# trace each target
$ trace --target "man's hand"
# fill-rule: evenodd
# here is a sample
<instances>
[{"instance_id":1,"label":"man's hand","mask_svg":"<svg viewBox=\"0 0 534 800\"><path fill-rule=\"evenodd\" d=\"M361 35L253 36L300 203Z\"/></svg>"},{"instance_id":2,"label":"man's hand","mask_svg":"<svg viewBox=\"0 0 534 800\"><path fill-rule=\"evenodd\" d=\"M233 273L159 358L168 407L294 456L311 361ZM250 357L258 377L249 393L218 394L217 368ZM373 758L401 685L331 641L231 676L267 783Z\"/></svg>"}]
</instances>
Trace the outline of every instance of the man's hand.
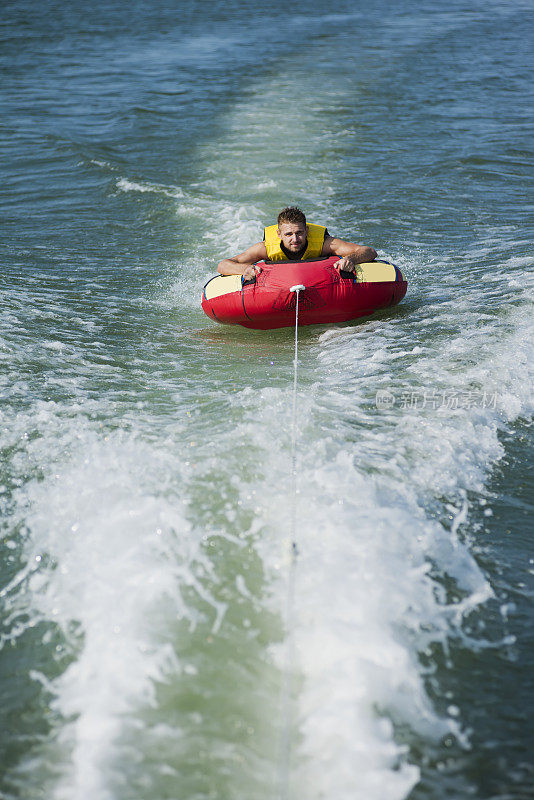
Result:
<instances>
[{"instance_id":1,"label":"man's hand","mask_svg":"<svg viewBox=\"0 0 534 800\"><path fill-rule=\"evenodd\" d=\"M351 256L345 256L333 265L338 271L355 272L356 270L355 264L353 262Z\"/></svg>"},{"instance_id":2,"label":"man's hand","mask_svg":"<svg viewBox=\"0 0 534 800\"><path fill-rule=\"evenodd\" d=\"M258 264L254 264L246 267L243 271L243 279L246 281L254 279L258 275L262 272L262 268Z\"/></svg>"}]
</instances>

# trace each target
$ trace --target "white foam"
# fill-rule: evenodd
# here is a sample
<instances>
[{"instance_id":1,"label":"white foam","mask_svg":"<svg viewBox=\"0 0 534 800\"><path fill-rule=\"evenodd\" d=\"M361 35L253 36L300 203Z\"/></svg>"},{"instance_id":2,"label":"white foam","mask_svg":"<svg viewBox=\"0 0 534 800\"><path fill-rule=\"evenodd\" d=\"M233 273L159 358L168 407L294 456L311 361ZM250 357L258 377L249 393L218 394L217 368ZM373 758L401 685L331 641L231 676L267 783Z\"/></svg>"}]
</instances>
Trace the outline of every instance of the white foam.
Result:
<instances>
[{"instance_id":1,"label":"white foam","mask_svg":"<svg viewBox=\"0 0 534 800\"><path fill-rule=\"evenodd\" d=\"M154 704L154 682L179 669L179 663L171 645L155 636L149 620L166 599L171 601L177 615L187 617L192 613L181 600L180 584L195 582L188 573L187 552L193 557L196 545L180 505L162 496L155 473L163 475L167 466L160 454L141 440L118 432L103 436L81 417L66 425L60 408L47 404L39 408L38 419L49 431L27 448L33 460L54 459L54 470L44 483L33 483L19 500L28 507L25 522L31 532L29 562L36 567L27 584L32 616L54 621L64 631L68 645L78 651L76 657L59 678L47 685L54 697L52 707L63 721L58 740L63 759L69 754L61 780L48 787L48 796L57 800L106 800L114 796L109 788L108 771L125 716L141 706ZM211 603L210 593L203 591L203 599ZM187 536L186 549L179 540ZM80 633L72 634L74 622ZM222 610L214 603L218 618Z\"/></svg>"},{"instance_id":2,"label":"white foam","mask_svg":"<svg viewBox=\"0 0 534 800\"><path fill-rule=\"evenodd\" d=\"M131 192L148 193L161 194L174 199L178 199L184 196L183 190L179 187L167 187L163 185L153 183L132 181L125 178L120 178L115 182L118 189L124 192Z\"/></svg>"}]
</instances>

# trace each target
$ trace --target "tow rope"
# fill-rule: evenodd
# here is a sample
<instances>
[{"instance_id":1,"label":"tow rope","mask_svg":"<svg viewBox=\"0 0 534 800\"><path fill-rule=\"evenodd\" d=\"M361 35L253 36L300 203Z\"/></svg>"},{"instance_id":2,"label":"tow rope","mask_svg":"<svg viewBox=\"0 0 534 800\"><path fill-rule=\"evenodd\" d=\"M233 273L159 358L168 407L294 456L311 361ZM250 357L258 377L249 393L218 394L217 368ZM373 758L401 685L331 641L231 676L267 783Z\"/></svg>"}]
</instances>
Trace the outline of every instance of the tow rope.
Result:
<instances>
[{"instance_id":1,"label":"tow rope","mask_svg":"<svg viewBox=\"0 0 534 800\"><path fill-rule=\"evenodd\" d=\"M296 293L295 316L294 366L291 448L291 505L289 566L287 584L285 616L286 646L282 693L282 726L280 736L278 767L278 800L290 800L291 753L291 734L293 722L293 683L295 662L294 643L294 613L297 562L299 554L297 540L297 501L298 495L297 472L297 399L298 377L298 327L299 295L306 287L301 284L290 287L290 292Z\"/></svg>"}]
</instances>

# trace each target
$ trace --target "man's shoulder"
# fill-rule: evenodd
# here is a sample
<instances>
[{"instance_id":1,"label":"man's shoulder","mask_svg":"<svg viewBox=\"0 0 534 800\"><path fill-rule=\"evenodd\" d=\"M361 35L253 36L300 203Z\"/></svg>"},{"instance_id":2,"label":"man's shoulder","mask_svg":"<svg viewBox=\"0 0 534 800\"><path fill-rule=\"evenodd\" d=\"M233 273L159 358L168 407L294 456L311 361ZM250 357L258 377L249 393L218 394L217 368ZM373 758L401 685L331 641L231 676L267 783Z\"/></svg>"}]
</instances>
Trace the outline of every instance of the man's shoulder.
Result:
<instances>
[{"instance_id":1,"label":"man's shoulder","mask_svg":"<svg viewBox=\"0 0 534 800\"><path fill-rule=\"evenodd\" d=\"M325 233L323 247L323 254L328 255L330 254L330 248L331 244L336 239L328 231L328 229L325 229Z\"/></svg>"},{"instance_id":2,"label":"man's shoulder","mask_svg":"<svg viewBox=\"0 0 534 800\"><path fill-rule=\"evenodd\" d=\"M266 245L264 240L253 245L249 248L249 252L253 252L258 260L264 257L267 258L267 250Z\"/></svg>"}]
</instances>

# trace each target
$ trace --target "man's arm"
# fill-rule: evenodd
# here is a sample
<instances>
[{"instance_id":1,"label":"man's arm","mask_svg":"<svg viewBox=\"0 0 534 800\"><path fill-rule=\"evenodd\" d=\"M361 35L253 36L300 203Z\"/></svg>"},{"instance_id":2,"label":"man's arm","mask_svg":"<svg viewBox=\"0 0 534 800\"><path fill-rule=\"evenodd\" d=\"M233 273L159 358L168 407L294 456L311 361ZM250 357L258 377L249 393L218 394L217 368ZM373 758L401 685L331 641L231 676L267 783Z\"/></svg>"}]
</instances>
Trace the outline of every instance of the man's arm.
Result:
<instances>
[{"instance_id":1,"label":"man's arm","mask_svg":"<svg viewBox=\"0 0 534 800\"><path fill-rule=\"evenodd\" d=\"M238 255L222 260L218 265L218 272L225 275L243 274L246 280L250 279L261 272L261 267L257 266L254 268L255 263L267 258L267 250L264 242L259 242Z\"/></svg>"},{"instance_id":2,"label":"man's arm","mask_svg":"<svg viewBox=\"0 0 534 800\"><path fill-rule=\"evenodd\" d=\"M323 248L322 255L335 255L340 256L340 260L334 265L336 269L346 271L354 271L356 265L361 263L374 261L378 253L371 247L360 245L334 237L326 236Z\"/></svg>"}]
</instances>

